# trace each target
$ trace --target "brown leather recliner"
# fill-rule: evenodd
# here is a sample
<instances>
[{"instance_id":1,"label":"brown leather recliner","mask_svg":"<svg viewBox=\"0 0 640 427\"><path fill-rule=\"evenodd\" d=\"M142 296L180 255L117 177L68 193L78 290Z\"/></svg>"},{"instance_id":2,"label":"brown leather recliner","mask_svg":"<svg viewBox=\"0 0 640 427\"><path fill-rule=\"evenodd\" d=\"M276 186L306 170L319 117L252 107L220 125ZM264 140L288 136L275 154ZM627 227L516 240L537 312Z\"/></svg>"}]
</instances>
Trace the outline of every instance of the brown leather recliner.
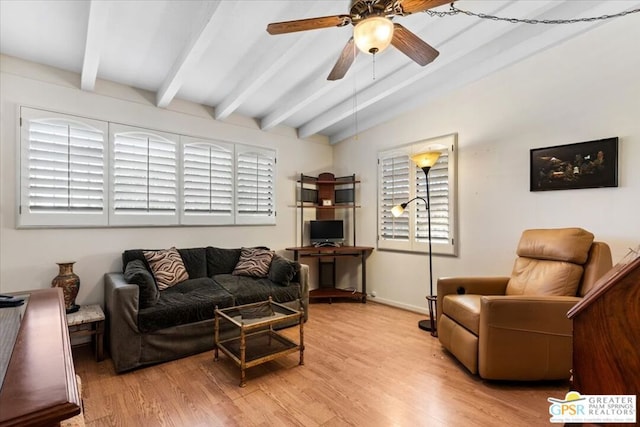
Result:
<instances>
[{"instance_id":1,"label":"brown leather recliner","mask_svg":"<svg viewBox=\"0 0 640 427\"><path fill-rule=\"evenodd\" d=\"M524 231L518 245L516 262L510 277L497 277L439 278L437 286L438 334L441 344L450 352L472 373L486 379L507 380L545 380L569 378L572 360L572 322L566 314L593 286L598 279L612 267L611 250L606 243L594 242L593 234L580 228L538 229Z\"/></svg>"}]
</instances>

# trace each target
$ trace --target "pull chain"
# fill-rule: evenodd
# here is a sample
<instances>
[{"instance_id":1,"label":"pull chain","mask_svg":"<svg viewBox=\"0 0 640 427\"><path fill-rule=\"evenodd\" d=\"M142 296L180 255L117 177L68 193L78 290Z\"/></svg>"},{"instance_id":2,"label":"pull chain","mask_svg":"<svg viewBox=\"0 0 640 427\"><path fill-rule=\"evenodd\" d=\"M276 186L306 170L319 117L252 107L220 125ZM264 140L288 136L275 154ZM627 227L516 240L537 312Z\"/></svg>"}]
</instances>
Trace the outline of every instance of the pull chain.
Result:
<instances>
[{"instance_id":1,"label":"pull chain","mask_svg":"<svg viewBox=\"0 0 640 427\"><path fill-rule=\"evenodd\" d=\"M376 60L376 56L374 52L372 55L373 59L372 60L372 80L376 80L375 70Z\"/></svg>"},{"instance_id":2,"label":"pull chain","mask_svg":"<svg viewBox=\"0 0 640 427\"><path fill-rule=\"evenodd\" d=\"M354 140L358 140L359 138L358 116L358 109L357 104L358 106L357 97L357 83L355 75L354 74L353 84L354 82L353 89L353 107L354 123L355 131L354 136Z\"/></svg>"}]
</instances>

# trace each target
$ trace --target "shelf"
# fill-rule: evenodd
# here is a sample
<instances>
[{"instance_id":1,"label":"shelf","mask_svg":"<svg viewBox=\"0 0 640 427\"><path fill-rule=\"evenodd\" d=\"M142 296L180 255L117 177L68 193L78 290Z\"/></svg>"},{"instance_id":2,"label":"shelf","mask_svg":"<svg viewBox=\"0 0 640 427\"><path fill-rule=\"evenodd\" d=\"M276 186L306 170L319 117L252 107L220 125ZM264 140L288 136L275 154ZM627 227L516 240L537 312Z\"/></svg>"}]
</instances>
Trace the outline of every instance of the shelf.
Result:
<instances>
[{"instance_id":1,"label":"shelf","mask_svg":"<svg viewBox=\"0 0 640 427\"><path fill-rule=\"evenodd\" d=\"M356 180L347 180L349 181L343 180L319 180L306 179L302 180L297 180L298 183L309 184L321 184L334 185L357 184L361 182L362 181Z\"/></svg>"},{"instance_id":2,"label":"shelf","mask_svg":"<svg viewBox=\"0 0 640 427\"><path fill-rule=\"evenodd\" d=\"M361 208L361 206L359 205L347 204L341 204L329 206L306 204L302 205L301 203L294 207L300 208L303 207L303 208L322 209L342 209L349 208L347 209L357 208Z\"/></svg>"},{"instance_id":3,"label":"shelf","mask_svg":"<svg viewBox=\"0 0 640 427\"><path fill-rule=\"evenodd\" d=\"M328 299L330 303L332 299L337 298L343 298L352 299L360 301L365 301L365 295L361 292L341 289L331 288L319 288L310 291L310 295L309 296L310 300L324 300Z\"/></svg>"},{"instance_id":4,"label":"shelf","mask_svg":"<svg viewBox=\"0 0 640 427\"><path fill-rule=\"evenodd\" d=\"M246 368L249 368L284 355L295 352L300 351L300 345L274 331L267 330L252 334L246 336L245 361ZM233 339L222 341L218 344L219 349L229 356L232 357L237 364L241 364L240 338L233 338Z\"/></svg>"}]
</instances>

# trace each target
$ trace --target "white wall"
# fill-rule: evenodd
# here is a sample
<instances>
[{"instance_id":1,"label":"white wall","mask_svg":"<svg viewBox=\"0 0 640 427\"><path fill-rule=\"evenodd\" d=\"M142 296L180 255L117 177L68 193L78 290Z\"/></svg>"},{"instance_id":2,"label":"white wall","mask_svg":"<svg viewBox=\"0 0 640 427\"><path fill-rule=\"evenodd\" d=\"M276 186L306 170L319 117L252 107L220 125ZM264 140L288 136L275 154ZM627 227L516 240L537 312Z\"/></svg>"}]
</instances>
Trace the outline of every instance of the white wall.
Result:
<instances>
[{"instance_id":1,"label":"white wall","mask_svg":"<svg viewBox=\"0 0 640 427\"><path fill-rule=\"evenodd\" d=\"M193 247L210 245L224 247L267 245L278 251L297 244L296 212L294 208L295 178L301 173L315 173L332 169L332 148L326 139L299 140L294 130L282 127L263 133L253 120L235 116L224 122L215 121L211 110L202 106L177 100L166 110L154 107L154 94L109 82L99 80L94 93L79 90L80 75L35 64L1 55L0 64L0 291L7 292L51 287L51 279L58 273L56 261L76 260L75 271L82 279L77 303L101 303L103 299L103 273L121 269L120 255L124 249L141 248ZM275 148L278 154L277 175L277 226L69 229L16 229L16 151L19 142L17 111L19 104L176 133Z\"/></svg>"},{"instance_id":2,"label":"white wall","mask_svg":"<svg viewBox=\"0 0 640 427\"><path fill-rule=\"evenodd\" d=\"M474 83L428 105L362 133L356 138L339 143L334 150L334 165L338 172L354 172L362 179L361 192L362 207L358 220L358 244L376 246L376 151L392 146L451 133L458 132L459 257L434 256L434 276L479 275L509 275L514 258L516 246L522 230L528 228L578 226L594 232L596 239L610 243L615 263L631 248L640 244L640 52L640 16L630 16L612 21L574 39ZM529 149L591 140L619 136L619 188L529 192ZM426 255L375 251L367 264L368 290L376 290L378 300L420 311L426 310L425 296L428 289L428 265Z\"/></svg>"}]
</instances>

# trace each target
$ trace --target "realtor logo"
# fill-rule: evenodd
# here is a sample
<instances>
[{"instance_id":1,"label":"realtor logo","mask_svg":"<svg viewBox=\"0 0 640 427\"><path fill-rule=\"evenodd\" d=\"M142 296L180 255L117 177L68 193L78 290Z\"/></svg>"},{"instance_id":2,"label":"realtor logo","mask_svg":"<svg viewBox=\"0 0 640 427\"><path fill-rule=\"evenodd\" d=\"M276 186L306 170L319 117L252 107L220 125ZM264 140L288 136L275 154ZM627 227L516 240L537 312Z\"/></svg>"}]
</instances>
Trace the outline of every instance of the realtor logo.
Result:
<instances>
[{"instance_id":1,"label":"realtor logo","mask_svg":"<svg viewBox=\"0 0 640 427\"><path fill-rule=\"evenodd\" d=\"M566 395L564 400L552 398L547 399L551 404L549 408L550 420L551 423L580 423L585 422L608 423L636 423L636 395L582 395L578 392L574 391L570 391Z\"/></svg>"}]
</instances>

